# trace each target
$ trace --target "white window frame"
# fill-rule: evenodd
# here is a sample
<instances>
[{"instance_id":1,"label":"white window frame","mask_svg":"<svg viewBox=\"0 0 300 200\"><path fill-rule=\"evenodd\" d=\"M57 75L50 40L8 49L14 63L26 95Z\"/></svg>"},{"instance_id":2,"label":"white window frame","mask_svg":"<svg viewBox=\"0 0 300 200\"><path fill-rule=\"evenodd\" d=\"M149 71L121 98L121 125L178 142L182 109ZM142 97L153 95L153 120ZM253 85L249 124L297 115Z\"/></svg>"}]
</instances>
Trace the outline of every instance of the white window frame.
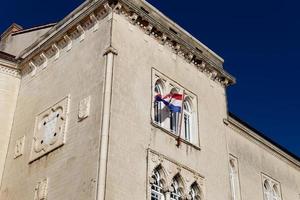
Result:
<instances>
[{"instance_id":1,"label":"white window frame","mask_svg":"<svg viewBox=\"0 0 300 200\"><path fill-rule=\"evenodd\" d=\"M199 120L198 122L199 117L198 112L198 100L197 96L174 81L168 77L161 73L156 70L157 69L152 68L152 95L151 99L152 103L152 123L156 125L155 126L160 128L172 135L176 136L176 137L180 134L181 138L185 141L194 145L200 148ZM155 85L157 81L161 81L163 85L163 92L162 96L169 94L174 88L179 93L183 93L184 90L185 95L190 101L189 103L192 109L190 113L190 128L191 132L189 140L185 140L184 129L184 119L182 119L182 123L181 132L182 133L178 133L178 130L174 131L172 131L170 121L170 114L167 116L162 117L164 118L161 123L157 123L155 120L155 112L154 108L155 94ZM181 117L177 112L177 122L175 123L180 123ZM182 107L182 113L184 116L184 110ZM162 110L165 106L162 102L163 105Z\"/></svg>"}]
</instances>

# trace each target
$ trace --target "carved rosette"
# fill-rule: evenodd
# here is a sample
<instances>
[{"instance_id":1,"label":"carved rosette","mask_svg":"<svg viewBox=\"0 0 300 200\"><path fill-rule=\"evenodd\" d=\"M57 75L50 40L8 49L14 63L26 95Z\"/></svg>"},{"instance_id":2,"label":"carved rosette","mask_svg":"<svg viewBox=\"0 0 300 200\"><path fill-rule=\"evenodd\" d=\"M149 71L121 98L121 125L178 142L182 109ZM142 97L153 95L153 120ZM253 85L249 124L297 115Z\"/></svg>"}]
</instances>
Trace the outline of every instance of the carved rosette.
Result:
<instances>
[{"instance_id":1,"label":"carved rosette","mask_svg":"<svg viewBox=\"0 0 300 200\"><path fill-rule=\"evenodd\" d=\"M39 114L36 120L36 124L33 142L31 157L30 162L46 154L64 144L66 124L67 117L68 103L68 99L67 97L62 100L50 108Z\"/></svg>"}]
</instances>

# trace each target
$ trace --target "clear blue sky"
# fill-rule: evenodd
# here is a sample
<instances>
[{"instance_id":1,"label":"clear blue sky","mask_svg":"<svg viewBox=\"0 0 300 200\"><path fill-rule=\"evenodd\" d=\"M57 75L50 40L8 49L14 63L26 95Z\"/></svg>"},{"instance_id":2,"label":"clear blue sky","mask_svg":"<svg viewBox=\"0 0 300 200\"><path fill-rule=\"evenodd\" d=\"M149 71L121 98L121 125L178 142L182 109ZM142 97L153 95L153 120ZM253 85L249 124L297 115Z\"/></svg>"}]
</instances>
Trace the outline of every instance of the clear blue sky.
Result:
<instances>
[{"instance_id":1,"label":"clear blue sky","mask_svg":"<svg viewBox=\"0 0 300 200\"><path fill-rule=\"evenodd\" d=\"M300 67L299 61L300 57L300 2L296 0L231 0L227 1L219 0L202 1L198 0L183 1L175 0L147 0L225 59L225 68L237 78L237 84L228 89L229 109L238 116L266 135L300 157L300 133L299 129L300 121L300 85L299 81ZM84 1L82 0L63 1L59 0L29 0L25 1L17 0L2 0L0 11L0 33L14 21L25 28L58 21Z\"/></svg>"}]
</instances>

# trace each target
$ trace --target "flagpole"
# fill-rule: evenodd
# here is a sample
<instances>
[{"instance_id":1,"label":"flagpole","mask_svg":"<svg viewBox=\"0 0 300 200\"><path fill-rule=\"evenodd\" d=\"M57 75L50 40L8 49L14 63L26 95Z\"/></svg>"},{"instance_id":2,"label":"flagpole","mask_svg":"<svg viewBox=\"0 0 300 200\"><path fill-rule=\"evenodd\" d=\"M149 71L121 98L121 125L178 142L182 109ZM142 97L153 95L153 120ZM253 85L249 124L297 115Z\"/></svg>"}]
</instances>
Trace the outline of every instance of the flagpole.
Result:
<instances>
[{"instance_id":1,"label":"flagpole","mask_svg":"<svg viewBox=\"0 0 300 200\"><path fill-rule=\"evenodd\" d=\"M184 107L183 109L185 94L185 90L183 90L182 98L181 113L180 118L180 122L178 130L179 131L178 135L177 142L176 146L179 147L181 143L181 133L182 125L183 117L183 113Z\"/></svg>"}]
</instances>

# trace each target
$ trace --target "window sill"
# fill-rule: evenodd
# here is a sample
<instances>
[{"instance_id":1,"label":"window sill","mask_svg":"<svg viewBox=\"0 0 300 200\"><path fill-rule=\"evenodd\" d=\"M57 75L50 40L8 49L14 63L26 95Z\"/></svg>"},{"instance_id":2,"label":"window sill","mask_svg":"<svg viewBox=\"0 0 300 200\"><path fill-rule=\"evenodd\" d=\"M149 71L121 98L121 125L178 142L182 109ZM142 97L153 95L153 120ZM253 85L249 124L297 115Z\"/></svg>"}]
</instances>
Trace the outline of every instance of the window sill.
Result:
<instances>
[{"instance_id":1,"label":"window sill","mask_svg":"<svg viewBox=\"0 0 300 200\"><path fill-rule=\"evenodd\" d=\"M169 130L165 128L160 126L160 125L155 122L151 120L152 127L153 125L154 127L159 129L166 133L172 137L176 140L178 139L178 136L174 134L174 133ZM184 138L179 138L179 141L185 144L194 148L195 149L200 151L201 149L202 148L190 142L183 139Z\"/></svg>"}]
</instances>

